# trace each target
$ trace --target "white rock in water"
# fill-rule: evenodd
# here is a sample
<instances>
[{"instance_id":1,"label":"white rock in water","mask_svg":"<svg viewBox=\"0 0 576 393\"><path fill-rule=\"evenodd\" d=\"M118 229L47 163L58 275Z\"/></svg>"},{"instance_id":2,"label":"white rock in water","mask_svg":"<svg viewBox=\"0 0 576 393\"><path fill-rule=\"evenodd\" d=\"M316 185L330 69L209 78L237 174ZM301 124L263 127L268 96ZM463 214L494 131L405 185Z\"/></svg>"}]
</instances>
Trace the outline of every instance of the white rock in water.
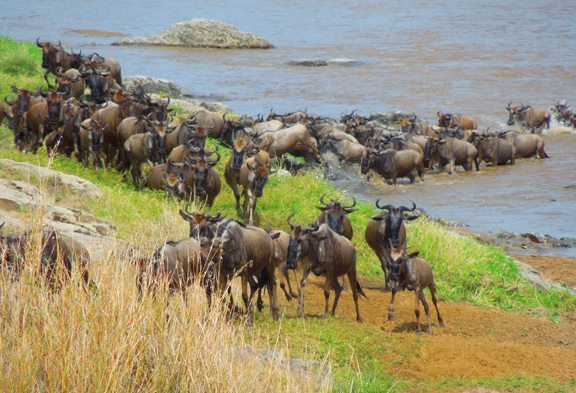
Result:
<instances>
[{"instance_id":1,"label":"white rock in water","mask_svg":"<svg viewBox=\"0 0 576 393\"><path fill-rule=\"evenodd\" d=\"M193 19L188 21L176 23L163 32L149 37L126 38L112 43L112 45L142 45L175 46L197 48L245 49L268 49L274 47L271 43L253 34L239 31L233 26L222 22L202 19Z\"/></svg>"}]
</instances>

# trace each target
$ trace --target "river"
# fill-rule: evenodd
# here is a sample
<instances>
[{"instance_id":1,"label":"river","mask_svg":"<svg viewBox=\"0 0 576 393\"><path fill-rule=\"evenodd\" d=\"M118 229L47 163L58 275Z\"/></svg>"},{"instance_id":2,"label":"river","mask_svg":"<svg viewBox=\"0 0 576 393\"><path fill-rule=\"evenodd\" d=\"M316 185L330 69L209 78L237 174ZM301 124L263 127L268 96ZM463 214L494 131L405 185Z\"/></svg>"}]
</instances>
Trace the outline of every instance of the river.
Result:
<instances>
[{"instance_id":1,"label":"river","mask_svg":"<svg viewBox=\"0 0 576 393\"><path fill-rule=\"evenodd\" d=\"M269 2L252 0L237 2L217 0L206 2L171 0L162 2L142 0L84 2L76 0L37 0L4 4L0 22L0 33L21 40L60 40L69 48L116 57L123 66L123 75L146 75L173 80L193 95L216 95L237 112L253 115L270 111L284 112L305 109L312 113L334 116L356 109L362 114L400 110L433 120L438 109L476 115L482 128L503 129L507 114L504 108L510 100L549 108L560 98L576 103L576 52L573 47L576 37L572 3L532 0L466 1L461 4L450 1L308 1L298 0ZM575 135L545 137L550 160L523 160L516 166L483 170L479 173L429 176L424 184L402 185L395 189L383 185L379 193L406 204L411 198L432 215L468 224L472 230L487 231L535 232L560 237L576 237L576 189L564 187L576 184ZM220 20L269 40L277 47L271 50L199 50L152 47L110 47L116 36L75 34L71 29L94 29L136 36L156 34L172 24L193 18ZM303 58L350 58L363 62L361 66L298 67L287 65L288 61ZM576 256L576 249L563 252Z\"/></svg>"}]
</instances>

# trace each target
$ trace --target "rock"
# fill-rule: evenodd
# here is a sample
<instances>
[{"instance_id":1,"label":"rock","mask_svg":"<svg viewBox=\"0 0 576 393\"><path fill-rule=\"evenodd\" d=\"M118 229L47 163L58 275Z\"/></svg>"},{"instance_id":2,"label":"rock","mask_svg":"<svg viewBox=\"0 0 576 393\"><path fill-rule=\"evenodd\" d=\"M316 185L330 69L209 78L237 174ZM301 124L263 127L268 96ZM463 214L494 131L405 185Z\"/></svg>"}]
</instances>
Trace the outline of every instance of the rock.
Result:
<instances>
[{"instance_id":1,"label":"rock","mask_svg":"<svg viewBox=\"0 0 576 393\"><path fill-rule=\"evenodd\" d=\"M7 159L0 159L0 164L19 171L36 178L45 178L56 185L60 185L65 187L84 196L92 198L99 198L103 195L99 188L92 183L79 177L58 172L47 168L41 167L27 163L19 162Z\"/></svg>"},{"instance_id":2,"label":"rock","mask_svg":"<svg viewBox=\"0 0 576 393\"><path fill-rule=\"evenodd\" d=\"M174 98L182 98L183 94L182 89L174 83L165 79L158 79L145 76L131 76L123 78L123 87L127 90L133 90L137 87L141 87L146 94L154 94L165 95Z\"/></svg>"},{"instance_id":3,"label":"rock","mask_svg":"<svg viewBox=\"0 0 576 393\"><path fill-rule=\"evenodd\" d=\"M8 181L0 178L0 210L7 211L14 211L31 206L35 206L41 203L52 203L51 199L46 194L41 192L38 188L30 184L18 181Z\"/></svg>"},{"instance_id":4,"label":"rock","mask_svg":"<svg viewBox=\"0 0 576 393\"><path fill-rule=\"evenodd\" d=\"M297 60L292 60L288 62L288 65L297 66L314 67L327 66L328 64L326 60L320 59L301 59Z\"/></svg>"},{"instance_id":5,"label":"rock","mask_svg":"<svg viewBox=\"0 0 576 393\"><path fill-rule=\"evenodd\" d=\"M243 49L268 49L274 47L271 43L253 34L249 33L241 32L231 25L222 22L202 19L193 19L188 21L177 23L171 26L163 32L149 37L140 37L123 39L112 43L112 45L142 45L175 46L195 48Z\"/></svg>"}]
</instances>

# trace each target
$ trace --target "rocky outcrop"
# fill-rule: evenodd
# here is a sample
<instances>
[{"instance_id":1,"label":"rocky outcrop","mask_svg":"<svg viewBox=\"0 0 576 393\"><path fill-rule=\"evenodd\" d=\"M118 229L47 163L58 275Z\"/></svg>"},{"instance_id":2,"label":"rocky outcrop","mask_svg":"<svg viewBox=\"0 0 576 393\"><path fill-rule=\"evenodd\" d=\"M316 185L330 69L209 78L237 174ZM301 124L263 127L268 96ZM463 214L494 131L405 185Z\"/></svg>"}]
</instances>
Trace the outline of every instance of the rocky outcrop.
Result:
<instances>
[{"instance_id":1,"label":"rocky outcrop","mask_svg":"<svg viewBox=\"0 0 576 393\"><path fill-rule=\"evenodd\" d=\"M336 58L327 60L317 58L319 59L298 59L289 61L288 65L296 66L313 67L318 67L332 65L342 66L346 67L350 67L359 66L364 64L363 62L358 60L346 58Z\"/></svg>"},{"instance_id":2,"label":"rocky outcrop","mask_svg":"<svg viewBox=\"0 0 576 393\"><path fill-rule=\"evenodd\" d=\"M27 163L14 161L7 159L0 159L0 165L5 166L18 171L35 178L40 179L45 179L56 186L62 186L76 192L80 193L84 196L92 198L100 198L102 194L101 190L91 182L76 176L62 173L46 168Z\"/></svg>"},{"instance_id":3,"label":"rocky outcrop","mask_svg":"<svg viewBox=\"0 0 576 393\"><path fill-rule=\"evenodd\" d=\"M139 45L172 46L196 48L242 49L266 49L273 48L273 45L267 41L253 34L239 31L233 26L222 22L202 19L193 19L188 21L177 23L169 27L166 31L150 37L142 37L122 39L113 43L112 45Z\"/></svg>"},{"instance_id":4,"label":"rocky outcrop","mask_svg":"<svg viewBox=\"0 0 576 393\"><path fill-rule=\"evenodd\" d=\"M143 89L144 93L149 94L155 94L168 96L172 98L182 98L183 94L182 89L177 85L169 80L153 78L145 76L132 76L123 78L123 87L127 90L133 90L139 87Z\"/></svg>"}]
</instances>

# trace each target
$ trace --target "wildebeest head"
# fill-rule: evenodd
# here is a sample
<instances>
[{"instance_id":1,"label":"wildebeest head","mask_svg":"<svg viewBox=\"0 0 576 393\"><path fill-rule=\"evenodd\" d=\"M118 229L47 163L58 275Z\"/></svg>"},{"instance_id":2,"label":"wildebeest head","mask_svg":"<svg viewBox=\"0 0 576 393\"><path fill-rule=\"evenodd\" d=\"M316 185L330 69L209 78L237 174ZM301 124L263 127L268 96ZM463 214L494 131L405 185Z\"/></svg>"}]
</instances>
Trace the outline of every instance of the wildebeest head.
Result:
<instances>
[{"instance_id":1,"label":"wildebeest head","mask_svg":"<svg viewBox=\"0 0 576 393\"><path fill-rule=\"evenodd\" d=\"M60 121L61 107L62 102L60 93L55 91L51 91L47 97L48 113L48 124L53 125L57 125Z\"/></svg>"},{"instance_id":2,"label":"wildebeest head","mask_svg":"<svg viewBox=\"0 0 576 393\"><path fill-rule=\"evenodd\" d=\"M50 67L60 63L61 61L62 54L60 50L61 48L61 42L58 40L58 44L54 45L50 42L41 43L37 37L36 44L37 46L42 49L42 62L41 67L45 69L49 69Z\"/></svg>"},{"instance_id":3,"label":"wildebeest head","mask_svg":"<svg viewBox=\"0 0 576 393\"><path fill-rule=\"evenodd\" d=\"M410 208L403 206L396 207L390 204L383 206L379 205L379 198L375 204L377 208L388 211L387 212L383 212L376 216L372 217L372 220L379 221L383 221L385 225L385 238L391 242L392 247L399 247L403 246L402 242L406 239L402 239L401 232L403 226L404 216L404 212L410 212L415 210L416 206L414 202L412 202L413 206ZM405 219L410 220L418 219L418 216L409 216Z\"/></svg>"},{"instance_id":4,"label":"wildebeest head","mask_svg":"<svg viewBox=\"0 0 576 393\"><path fill-rule=\"evenodd\" d=\"M181 208L179 212L183 219L189 223L189 236L193 238L198 238L205 237L212 240L216 235L218 225L222 219L220 212L213 216L213 215L196 212L190 212L189 209L190 204L188 204L183 211Z\"/></svg>"},{"instance_id":5,"label":"wildebeest head","mask_svg":"<svg viewBox=\"0 0 576 393\"><path fill-rule=\"evenodd\" d=\"M517 121L522 122L526 117L526 111L532 106L528 105L521 105L520 107L516 106L511 106L512 101L507 104L506 110L509 112L509 117L507 123L510 126L515 125L513 124Z\"/></svg>"},{"instance_id":6,"label":"wildebeest head","mask_svg":"<svg viewBox=\"0 0 576 393\"><path fill-rule=\"evenodd\" d=\"M234 141L233 148L233 153L232 168L236 170L240 170L242 166L244 160L245 150L248 145L247 140L243 137L239 137Z\"/></svg>"},{"instance_id":7,"label":"wildebeest head","mask_svg":"<svg viewBox=\"0 0 576 393\"><path fill-rule=\"evenodd\" d=\"M106 95L108 94L109 86L109 81L110 71L108 67L104 66L102 68L82 67L81 72L82 78L84 78L87 84L90 89L90 99L95 102L100 104L106 102Z\"/></svg>"},{"instance_id":8,"label":"wildebeest head","mask_svg":"<svg viewBox=\"0 0 576 393\"><path fill-rule=\"evenodd\" d=\"M61 108L61 113L60 118L62 122L62 126L64 127L73 122L76 127L79 127L80 123L80 106L78 105L78 101L73 98L70 98L64 102Z\"/></svg>"},{"instance_id":9,"label":"wildebeest head","mask_svg":"<svg viewBox=\"0 0 576 393\"><path fill-rule=\"evenodd\" d=\"M451 113L446 113L439 111L437 112L438 120L438 125L439 127L448 128L450 124L453 114Z\"/></svg>"},{"instance_id":10,"label":"wildebeest head","mask_svg":"<svg viewBox=\"0 0 576 393\"><path fill-rule=\"evenodd\" d=\"M259 167L255 170L254 189L254 193L256 197L262 197L263 193L263 189L268 179L269 172L267 167Z\"/></svg>"},{"instance_id":11,"label":"wildebeest head","mask_svg":"<svg viewBox=\"0 0 576 393\"><path fill-rule=\"evenodd\" d=\"M316 207L322 211L325 218L325 221L333 231L341 235L344 233L344 229L343 222L346 215L351 213L357 210L354 206L356 205L356 201L354 197L352 197L353 203L348 206L338 201L331 199L329 203L325 202L324 198L327 194L323 194L320 199L320 202L323 206Z\"/></svg>"},{"instance_id":12,"label":"wildebeest head","mask_svg":"<svg viewBox=\"0 0 576 393\"><path fill-rule=\"evenodd\" d=\"M163 175L162 180L165 189L169 197L173 197L175 196L180 199L184 199L186 194L185 191L184 176L184 172L182 166L174 163L173 161L169 160L167 164L166 169Z\"/></svg>"},{"instance_id":13,"label":"wildebeest head","mask_svg":"<svg viewBox=\"0 0 576 393\"><path fill-rule=\"evenodd\" d=\"M5 97L5 102L13 107L13 115L23 116L25 112L29 109L30 103L31 97L32 99L32 94L29 90L25 89L18 89L13 83L12 88L13 92L17 94L16 99L12 103L8 102L7 97Z\"/></svg>"},{"instance_id":14,"label":"wildebeest head","mask_svg":"<svg viewBox=\"0 0 576 393\"><path fill-rule=\"evenodd\" d=\"M376 152L375 150L370 148L366 148L361 158L361 173L363 174L367 174L370 168L372 167L374 158L375 158Z\"/></svg>"},{"instance_id":15,"label":"wildebeest head","mask_svg":"<svg viewBox=\"0 0 576 393\"><path fill-rule=\"evenodd\" d=\"M424 151L423 163L426 168L430 168L430 162L436 148L436 146L439 140L438 138L429 138L426 142L425 146Z\"/></svg>"},{"instance_id":16,"label":"wildebeest head","mask_svg":"<svg viewBox=\"0 0 576 393\"><path fill-rule=\"evenodd\" d=\"M90 120L89 128L87 128L82 125L81 127L89 131L90 139L90 149L93 151L98 151L102 144L104 139L103 134L107 126L102 124L101 122L95 119Z\"/></svg>"},{"instance_id":17,"label":"wildebeest head","mask_svg":"<svg viewBox=\"0 0 576 393\"><path fill-rule=\"evenodd\" d=\"M303 228L300 224L296 224L291 221L295 213L292 213L288 216L287 221L291 229L289 242L287 254L287 260L286 267L293 270L296 269L297 261L301 252L302 237L304 233Z\"/></svg>"}]
</instances>

